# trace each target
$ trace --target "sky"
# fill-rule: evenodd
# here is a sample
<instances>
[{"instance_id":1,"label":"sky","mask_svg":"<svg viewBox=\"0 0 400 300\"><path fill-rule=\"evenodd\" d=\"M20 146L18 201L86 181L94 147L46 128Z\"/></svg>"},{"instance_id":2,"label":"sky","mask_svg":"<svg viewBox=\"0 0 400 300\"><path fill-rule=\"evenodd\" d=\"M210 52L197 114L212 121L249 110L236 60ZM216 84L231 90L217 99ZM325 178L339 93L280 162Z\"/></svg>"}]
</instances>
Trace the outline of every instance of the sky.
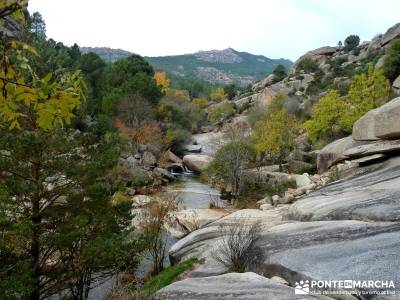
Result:
<instances>
[{"instance_id":1,"label":"sky","mask_svg":"<svg viewBox=\"0 0 400 300\"><path fill-rule=\"evenodd\" d=\"M400 21L400 0L211 0L35 0L29 0L29 9L31 13L37 11L41 13L47 25L47 36L68 45L76 43L80 46L119 48L145 56L160 56L193 53L201 50L224 49L230 47L236 50L259 54L272 58L287 58L294 61L307 51L326 45L337 45L339 40L343 40L350 34L359 34L361 41L370 40L377 34L383 33L390 27Z\"/></svg>"}]
</instances>

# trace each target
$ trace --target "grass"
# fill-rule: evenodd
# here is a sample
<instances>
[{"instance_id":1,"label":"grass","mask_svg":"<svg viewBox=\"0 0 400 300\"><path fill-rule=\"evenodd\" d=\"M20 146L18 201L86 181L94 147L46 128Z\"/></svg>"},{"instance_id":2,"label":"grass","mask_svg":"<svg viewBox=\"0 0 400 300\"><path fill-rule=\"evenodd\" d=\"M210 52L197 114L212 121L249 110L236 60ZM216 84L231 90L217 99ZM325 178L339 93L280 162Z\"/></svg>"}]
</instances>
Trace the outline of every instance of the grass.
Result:
<instances>
[{"instance_id":1,"label":"grass","mask_svg":"<svg viewBox=\"0 0 400 300\"><path fill-rule=\"evenodd\" d=\"M145 283L139 290L140 294L144 297L148 297L164 287L174 282L177 278L180 275L184 272L192 268L194 264L199 263L199 260L196 258L191 258L191 259L181 262L180 263L165 269L157 275L151 278L147 281Z\"/></svg>"}]
</instances>

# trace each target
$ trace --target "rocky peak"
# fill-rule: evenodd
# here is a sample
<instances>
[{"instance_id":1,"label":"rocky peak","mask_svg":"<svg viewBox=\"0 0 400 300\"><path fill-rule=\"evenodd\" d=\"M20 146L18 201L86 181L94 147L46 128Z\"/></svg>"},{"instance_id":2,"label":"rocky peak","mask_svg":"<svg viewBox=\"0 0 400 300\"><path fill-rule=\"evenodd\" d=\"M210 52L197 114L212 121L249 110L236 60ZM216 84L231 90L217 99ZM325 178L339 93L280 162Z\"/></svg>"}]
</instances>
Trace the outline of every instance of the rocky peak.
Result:
<instances>
[{"instance_id":1,"label":"rocky peak","mask_svg":"<svg viewBox=\"0 0 400 300\"><path fill-rule=\"evenodd\" d=\"M209 62L231 63L241 63L243 60L237 53L234 49L230 48L220 50L200 51L194 54L194 55L197 59Z\"/></svg>"}]
</instances>

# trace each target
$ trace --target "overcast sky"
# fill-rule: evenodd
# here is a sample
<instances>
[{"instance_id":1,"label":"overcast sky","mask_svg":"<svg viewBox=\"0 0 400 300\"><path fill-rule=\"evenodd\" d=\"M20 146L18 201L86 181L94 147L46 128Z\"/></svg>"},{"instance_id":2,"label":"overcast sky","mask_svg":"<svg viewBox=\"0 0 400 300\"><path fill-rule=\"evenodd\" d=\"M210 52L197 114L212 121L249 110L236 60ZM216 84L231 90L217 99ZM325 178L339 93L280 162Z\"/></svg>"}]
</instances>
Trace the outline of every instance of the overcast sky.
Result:
<instances>
[{"instance_id":1,"label":"overcast sky","mask_svg":"<svg viewBox=\"0 0 400 300\"><path fill-rule=\"evenodd\" d=\"M120 48L146 56L158 56L191 53L201 50L222 49L229 47L242 51L264 55L271 58L288 58L294 60L307 51L325 45L335 45L349 34L358 34L362 40L369 40L378 33L384 33L387 28L400 21L400 0L215 0L34 0L30 0L29 12L39 11L47 22L47 36L70 45L76 43L81 46Z\"/></svg>"}]
</instances>

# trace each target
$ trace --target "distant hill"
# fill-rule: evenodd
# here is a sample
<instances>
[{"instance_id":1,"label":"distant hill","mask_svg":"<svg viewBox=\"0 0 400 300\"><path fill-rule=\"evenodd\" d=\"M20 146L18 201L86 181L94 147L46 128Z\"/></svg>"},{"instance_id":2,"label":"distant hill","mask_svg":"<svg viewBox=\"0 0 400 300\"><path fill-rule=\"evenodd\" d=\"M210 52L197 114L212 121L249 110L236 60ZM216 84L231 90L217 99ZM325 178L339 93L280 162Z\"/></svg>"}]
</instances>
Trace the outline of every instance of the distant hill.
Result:
<instances>
[{"instance_id":1,"label":"distant hill","mask_svg":"<svg viewBox=\"0 0 400 300\"><path fill-rule=\"evenodd\" d=\"M255 55L245 52L240 52L230 48L222 50L200 51L196 53L192 54L156 57L144 57L155 69L165 71L183 77L196 77L214 83L227 84L234 83L242 85L250 84L265 77L271 73L278 64L282 64L288 69L293 65L292 61L285 59L271 59L261 55ZM94 52L107 62L111 62L128 56L132 53L119 49L81 47L82 53Z\"/></svg>"},{"instance_id":2,"label":"distant hill","mask_svg":"<svg viewBox=\"0 0 400 300\"><path fill-rule=\"evenodd\" d=\"M131 55L132 53L128 51L120 49L115 49L104 47L80 47L80 49L82 53L86 53L93 52L99 55L104 61L109 62L113 62L117 60L125 58Z\"/></svg>"},{"instance_id":3,"label":"distant hill","mask_svg":"<svg viewBox=\"0 0 400 300\"><path fill-rule=\"evenodd\" d=\"M197 77L210 82L226 84L235 83L243 85L249 84L263 78L271 73L278 64L281 64L288 68L292 65L292 61L285 59L271 59L261 55L255 55L245 52L240 52L230 48L222 50L200 51L193 54L157 57L144 57L157 69L163 70L178 75L188 77Z\"/></svg>"}]
</instances>

